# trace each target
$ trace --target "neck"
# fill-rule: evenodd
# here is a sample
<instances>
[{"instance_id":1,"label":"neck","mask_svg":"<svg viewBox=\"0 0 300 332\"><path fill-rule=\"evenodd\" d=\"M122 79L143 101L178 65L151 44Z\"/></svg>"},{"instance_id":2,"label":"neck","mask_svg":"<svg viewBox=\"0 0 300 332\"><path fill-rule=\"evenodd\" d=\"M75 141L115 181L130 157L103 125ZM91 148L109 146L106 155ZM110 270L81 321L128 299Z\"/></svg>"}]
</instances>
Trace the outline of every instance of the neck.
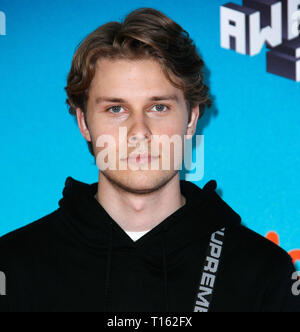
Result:
<instances>
[{"instance_id":1,"label":"neck","mask_svg":"<svg viewBox=\"0 0 300 332\"><path fill-rule=\"evenodd\" d=\"M127 191L108 180L107 176L103 176L100 171L99 176L98 191L95 197L101 205L111 217L112 219L116 221L123 230L136 232L147 231L155 227L170 215L186 204L186 198L181 194L180 187L179 172L169 181L159 189L147 194L138 194Z\"/></svg>"}]
</instances>

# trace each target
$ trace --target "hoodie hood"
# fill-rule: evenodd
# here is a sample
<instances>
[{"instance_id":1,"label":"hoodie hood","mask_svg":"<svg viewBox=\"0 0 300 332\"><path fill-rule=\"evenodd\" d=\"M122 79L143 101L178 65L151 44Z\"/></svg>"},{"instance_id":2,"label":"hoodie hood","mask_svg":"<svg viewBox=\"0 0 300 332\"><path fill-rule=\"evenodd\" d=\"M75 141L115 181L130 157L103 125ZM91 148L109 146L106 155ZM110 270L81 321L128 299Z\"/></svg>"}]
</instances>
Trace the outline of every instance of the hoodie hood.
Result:
<instances>
[{"instance_id":1,"label":"hoodie hood","mask_svg":"<svg viewBox=\"0 0 300 332\"><path fill-rule=\"evenodd\" d=\"M98 183L87 184L68 177L63 192L63 197L59 202L66 223L76 237L86 245L102 250L106 250L107 254L105 297L105 311L109 311L109 290L111 286L111 272L113 252L119 251L133 250L148 263L160 269L164 283L164 299L166 311L169 312L168 299L168 268L172 263L177 252L191 242L205 240L210 234L223 228L230 228L241 223L241 217L229 207L216 193L217 184L215 180L209 181L202 189L193 183L185 180L180 181L181 194L186 198L186 204L168 217L138 240L134 242L120 226L110 216L94 197L98 188Z\"/></svg>"},{"instance_id":2,"label":"hoodie hood","mask_svg":"<svg viewBox=\"0 0 300 332\"><path fill-rule=\"evenodd\" d=\"M63 190L63 198L59 201L59 205L73 228L79 233L83 240L93 246L103 246L107 241L107 236L111 233L111 228L114 230L115 240L113 244L113 248L132 247L137 247L141 246L151 238L159 233L165 228L173 239L168 247L168 252L178 249L177 244L183 241L190 241L194 238L204 237L219 229L233 225L240 224L241 220L240 216L228 205L222 200L216 192L217 184L215 180L209 181L202 189L190 181L180 180L181 193L186 199L186 204L169 216L135 243L118 224L110 216L94 197L98 189L98 183L87 184L68 177L65 182L65 186Z\"/></svg>"}]
</instances>

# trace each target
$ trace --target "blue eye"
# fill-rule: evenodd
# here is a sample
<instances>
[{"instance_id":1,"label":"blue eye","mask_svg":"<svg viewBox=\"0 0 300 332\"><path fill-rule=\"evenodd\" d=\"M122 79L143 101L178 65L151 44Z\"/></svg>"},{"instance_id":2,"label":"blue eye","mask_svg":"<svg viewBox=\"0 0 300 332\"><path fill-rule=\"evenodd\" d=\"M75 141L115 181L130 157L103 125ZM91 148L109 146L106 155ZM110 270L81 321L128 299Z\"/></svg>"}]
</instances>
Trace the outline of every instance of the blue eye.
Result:
<instances>
[{"instance_id":1,"label":"blue eye","mask_svg":"<svg viewBox=\"0 0 300 332\"><path fill-rule=\"evenodd\" d=\"M168 108L166 105L160 104L156 104L158 105L153 106L152 110L155 109L156 109L156 112L161 113L165 112ZM111 113L114 114L120 114L122 109L122 106L116 105L111 107L107 110Z\"/></svg>"},{"instance_id":2,"label":"blue eye","mask_svg":"<svg viewBox=\"0 0 300 332\"><path fill-rule=\"evenodd\" d=\"M162 113L162 112L166 111L166 110L168 107L164 105L160 104L156 105L152 108L156 108L156 109L158 113Z\"/></svg>"},{"instance_id":3,"label":"blue eye","mask_svg":"<svg viewBox=\"0 0 300 332\"><path fill-rule=\"evenodd\" d=\"M120 113L120 109L123 107L120 106L113 106L109 108L108 111L114 114L119 114Z\"/></svg>"}]
</instances>

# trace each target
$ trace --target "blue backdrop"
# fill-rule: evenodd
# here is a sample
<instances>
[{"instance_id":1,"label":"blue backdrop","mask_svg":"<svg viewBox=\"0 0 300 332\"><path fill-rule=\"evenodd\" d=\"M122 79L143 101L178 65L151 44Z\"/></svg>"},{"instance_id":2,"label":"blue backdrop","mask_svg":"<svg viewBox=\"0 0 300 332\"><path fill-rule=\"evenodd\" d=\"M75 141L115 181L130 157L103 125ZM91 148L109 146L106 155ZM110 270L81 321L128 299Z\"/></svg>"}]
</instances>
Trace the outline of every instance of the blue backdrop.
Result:
<instances>
[{"instance_id":1,"label":"blue backdrop","mask_svg":"<svg viewBox=\"0 0 300 332\"><path fill-rule=\"evenodd\" d=\"M64 88L75 48L86 35L103 23L123 19L130 11L139 7L152 7L162 11L183 26L195 41L207 65L206 74L214 100L214 106L200 121L197 133L205 135L205 171L203 179L195 184L202 186L211 179L217 180L219 191L225 201L242 216L243 223L264 236L272 230L283 248L290 252L300 248L300 218L299 189L300 152L299 133L300 116L299 107L300 83L277 75L268 73L266 69L266 45L258 55L251 57L220 47L220 8L227 1L215 0L206 1L192 0L146 0L115 1L97 0L0 0L0 98L1 136L1 214L0 235L25 225L57 209L66 177L71 176L78 180L91 183L98 181L98 170L74 121L67 111ZM240 6L242 1L232 0Z\"/></svg>"}]
</instances>

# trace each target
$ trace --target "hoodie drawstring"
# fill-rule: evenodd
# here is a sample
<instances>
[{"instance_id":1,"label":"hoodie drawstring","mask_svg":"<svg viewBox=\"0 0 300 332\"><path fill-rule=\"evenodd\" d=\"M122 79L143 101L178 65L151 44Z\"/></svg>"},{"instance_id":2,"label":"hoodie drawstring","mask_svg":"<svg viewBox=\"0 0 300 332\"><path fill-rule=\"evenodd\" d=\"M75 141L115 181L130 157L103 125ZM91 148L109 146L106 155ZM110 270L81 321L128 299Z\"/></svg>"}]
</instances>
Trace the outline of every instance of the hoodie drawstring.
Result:
<instances>
[{"instance_id":1,"label":"hoodie drawstring","mask_svg":"<svg viewBox=\"0 0 300 332\"><path fill-rule=\"evenodd\" d=\"M169 312L169 308L168 289L168 283L167 266L166 247L166 238L167 228L164 224L162 238L163 263L164 281L164 290L165 298L166 312Z\"/></svg>"},{"instance_id":2,"label":"hoodie drawstring","mask_svg":"<svg viewBox=\"0 0 300 332\"><path fill-rule=\"evenodd\" d=\"M104 311L105 312L109 311L108 310L109 291L109 286L111 270L112 246L112 240L113 234L112 227L112 223L110 220L110 230L109 243L107 257L107 272L106 279L105 292Z\"/></svg>"}]
</instances>

